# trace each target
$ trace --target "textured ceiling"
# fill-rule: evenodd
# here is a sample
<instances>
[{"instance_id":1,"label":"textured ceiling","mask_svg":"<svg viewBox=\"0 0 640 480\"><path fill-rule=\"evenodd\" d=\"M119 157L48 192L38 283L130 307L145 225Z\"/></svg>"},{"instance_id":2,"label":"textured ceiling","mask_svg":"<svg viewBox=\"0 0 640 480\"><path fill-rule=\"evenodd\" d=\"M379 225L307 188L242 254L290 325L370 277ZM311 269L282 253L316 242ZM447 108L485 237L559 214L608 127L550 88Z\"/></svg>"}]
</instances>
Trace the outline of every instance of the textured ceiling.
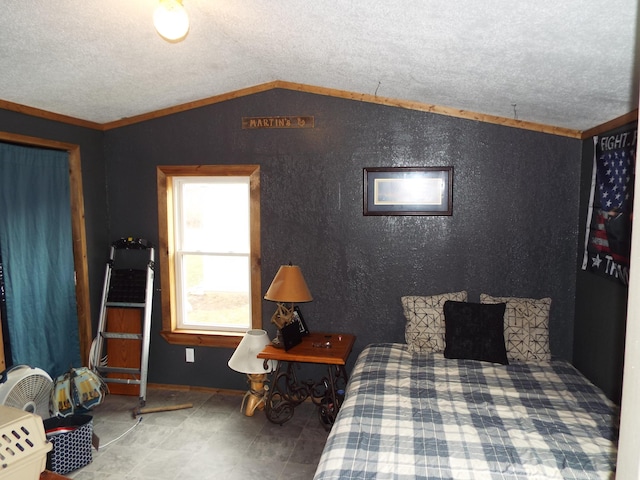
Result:
<instances>
[{"instance_id":1,"label":"textured ceiling","mask_svg":"<svg viewBox=\"0 0 640 480\"><path fill-rule=\"evenodd\" d=\"M183 0L192 24L186 40L174 44L164 41L154 30L151 18L157 0L3 0L0 18L0 99L94 122L105 123L277 80L441 106L583 131L637 109L637 0L405 0L343 0L307 2L296 0Z\"/></svg>"}]
</instances>

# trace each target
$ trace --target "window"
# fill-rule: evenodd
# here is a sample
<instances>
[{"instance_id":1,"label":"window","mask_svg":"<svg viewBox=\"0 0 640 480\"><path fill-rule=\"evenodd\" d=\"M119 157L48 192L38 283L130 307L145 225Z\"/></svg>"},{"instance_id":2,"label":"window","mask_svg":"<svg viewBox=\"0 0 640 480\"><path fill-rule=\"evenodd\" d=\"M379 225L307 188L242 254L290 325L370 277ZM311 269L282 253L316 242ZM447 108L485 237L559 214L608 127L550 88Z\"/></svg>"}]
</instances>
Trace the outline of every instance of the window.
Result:
<instances>
[{"instance_id":1,"label":"window","mask_svg":"<svg viewBox=\"0 0 640 480\"><path fill-rule=\"evenodd\" d=\"M262 327L260 271L259 166L244 166L161 166L157 168L160 241L159 251L163 324L162 335L169 343L234 347L248 329Z\"/></svg>"}]
</instances>

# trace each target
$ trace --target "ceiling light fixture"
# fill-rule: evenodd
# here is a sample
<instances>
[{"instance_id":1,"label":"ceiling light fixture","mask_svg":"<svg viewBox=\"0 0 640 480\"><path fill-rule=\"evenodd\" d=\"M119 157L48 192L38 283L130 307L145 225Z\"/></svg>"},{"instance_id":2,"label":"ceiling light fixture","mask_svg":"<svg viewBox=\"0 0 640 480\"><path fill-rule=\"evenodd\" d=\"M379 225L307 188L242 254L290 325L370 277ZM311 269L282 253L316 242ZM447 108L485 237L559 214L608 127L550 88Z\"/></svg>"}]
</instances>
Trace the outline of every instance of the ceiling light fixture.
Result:
<instances>
[{"instance_id":1,"label":"ceiling light fixture","mask_svg":"<svg viewBox=\"0 0 640 480\"><path fill-rule=\"evenodd\" d=\"M154 25L158 33L166 40L172 42L177 42L182 40L187 34L189 30L189 20L187 12L182 4L182 0L159 0L159 5L155 10L153 16Z\"/></svg>"}]
</instances>

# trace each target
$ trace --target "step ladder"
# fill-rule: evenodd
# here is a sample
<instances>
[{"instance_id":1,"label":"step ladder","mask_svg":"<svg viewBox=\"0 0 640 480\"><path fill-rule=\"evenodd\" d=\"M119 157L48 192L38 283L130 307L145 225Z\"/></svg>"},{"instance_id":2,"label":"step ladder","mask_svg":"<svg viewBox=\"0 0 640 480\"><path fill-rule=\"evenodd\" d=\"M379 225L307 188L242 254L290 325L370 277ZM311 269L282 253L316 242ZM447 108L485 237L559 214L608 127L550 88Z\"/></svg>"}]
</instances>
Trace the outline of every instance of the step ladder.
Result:
<instances>
[{"instance_id":1,"label":"step ladder","mask_svg":"<svg viewBox=\"0 0 640 480\"><path fill-rule=\"evenodd\" d=\"M146 404L146 391L150 338L154 269L154 247L144 239L129 237L119 239L111 244L109 258L106 267L97 335L92 346L90 367L108 383L139 385L139 397L140 407ZM110 366L106 343L111 339L140 342L140 368ZM109 308L142 309L141 333L128 333L120 331L107 330ZM116 268L116 253L119 257L126 256L126 268ZM146 269L129 268L135 264L140 267L141 262L140 255L146 253ZM122 266L122 260L117 266Z\"/></svg>"}]
</instances>

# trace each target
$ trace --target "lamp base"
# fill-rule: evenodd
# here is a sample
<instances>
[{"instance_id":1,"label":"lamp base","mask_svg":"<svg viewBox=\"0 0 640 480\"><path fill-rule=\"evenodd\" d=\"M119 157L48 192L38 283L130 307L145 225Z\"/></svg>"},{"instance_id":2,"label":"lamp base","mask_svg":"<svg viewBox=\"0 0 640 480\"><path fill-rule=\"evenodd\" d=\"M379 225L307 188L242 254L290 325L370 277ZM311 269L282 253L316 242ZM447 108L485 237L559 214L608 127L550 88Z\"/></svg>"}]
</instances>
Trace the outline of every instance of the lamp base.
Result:
<instances>
[{"instance_id":1,"label":"lamp base","mask_svg":"<svg viewBox=\"0 0 640 480\"><path fill-rule=\"evenodd\" d=\"M266 374L247 374L249 385L250 383L250 389L245 393L241 409L243 410L246 416L253 416L256 409L260 410L264 410L266 401L266 388L264 384L267 376Z\"/></svg>"},{"instance_id":2,"label":"lamp base","mask_svg":"<svg viewBox=\"0 0 640 480\"><path fill-rule=\"evenodd\" d=\"M272 346L276 348L283 349L284 347L280 331L279 329L276 337L272 339L271 344Z\"/></svg>"},{"instance_id":3,"label":"lamp base","mask_svg":"<svg viewBox=\"0 0 640 480\"><path fill-rule=\"evenodd\" d=\"M276 310L272 316L271 321L274 324L280 329L291 322L293 315L293 303L288 306L281 302L278 302Z\"/></svg>"}]
</instances>

